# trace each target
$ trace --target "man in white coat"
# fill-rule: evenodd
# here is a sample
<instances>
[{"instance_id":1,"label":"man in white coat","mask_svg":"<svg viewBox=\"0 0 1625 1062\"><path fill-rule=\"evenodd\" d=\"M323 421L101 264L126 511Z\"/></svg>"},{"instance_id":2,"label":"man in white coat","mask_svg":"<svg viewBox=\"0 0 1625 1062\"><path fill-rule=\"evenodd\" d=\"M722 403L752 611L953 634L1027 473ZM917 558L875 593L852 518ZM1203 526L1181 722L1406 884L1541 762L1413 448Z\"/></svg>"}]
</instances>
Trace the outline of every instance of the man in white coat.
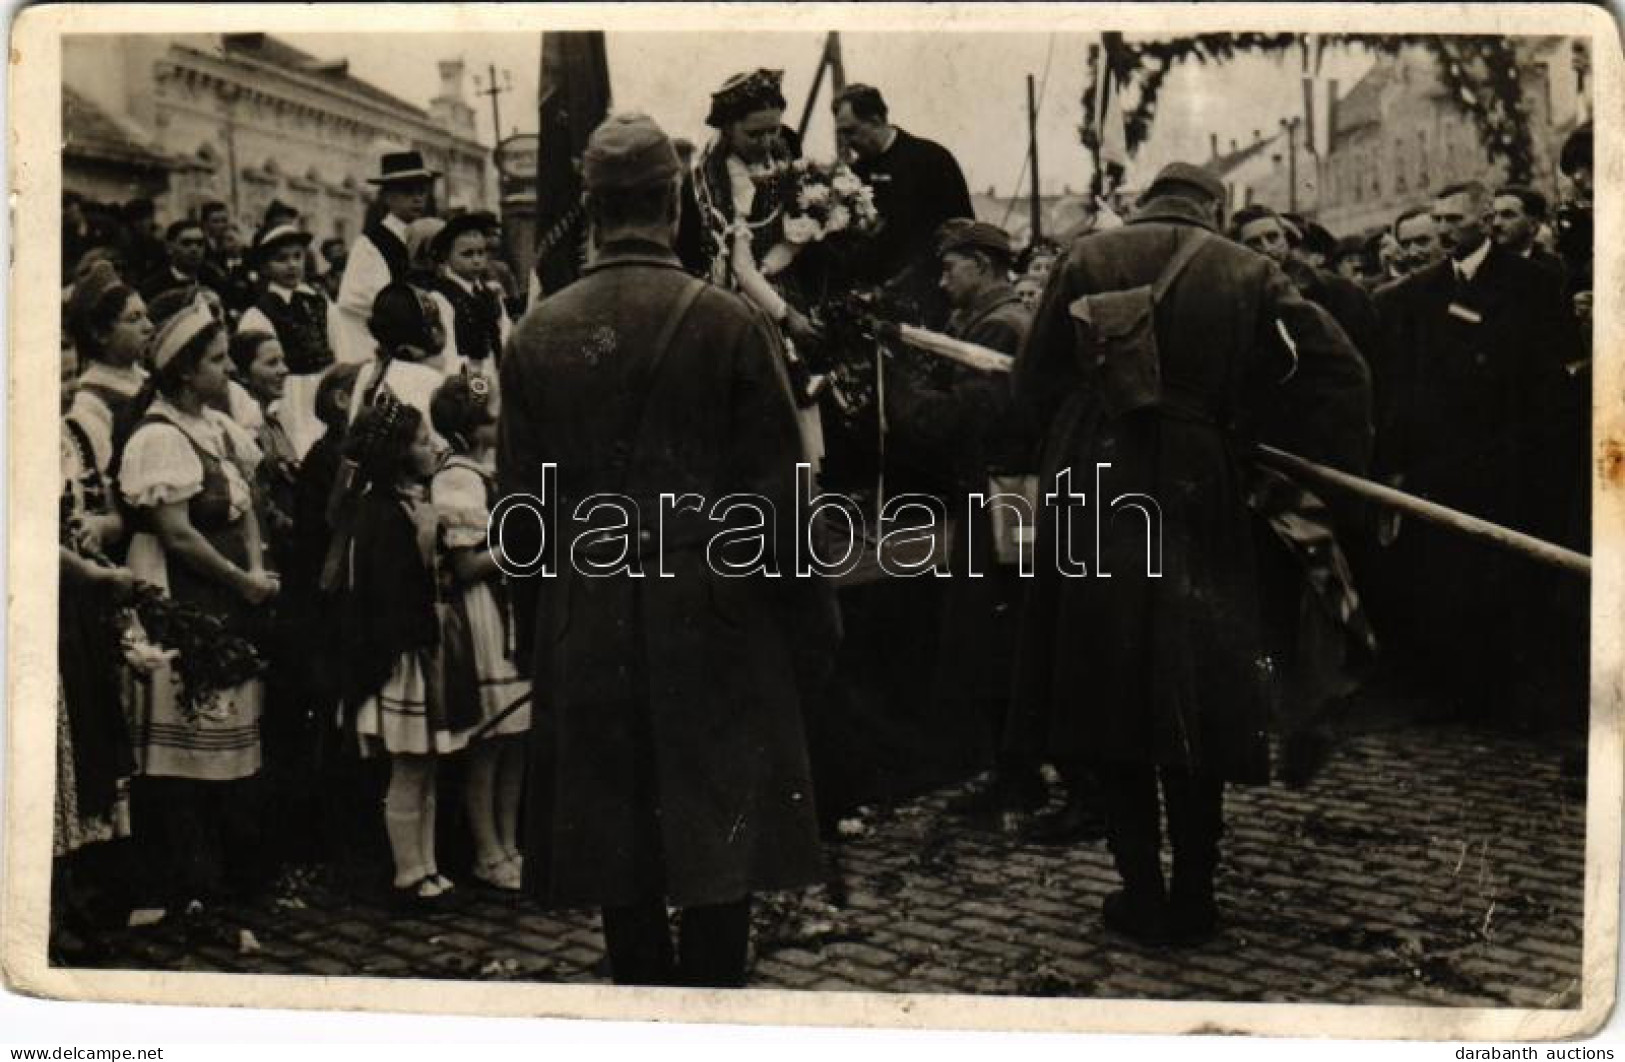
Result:
<instances>
[{"instance_id":1,"label":"man in white coat","mask_svg":"<svg viewBox=\"0 0 1625 1062\"><path fill-rule=\"evenodd\" d=\"M342 362L365 362L371 358L375 344L367 325L377 293L394 280L404 282L410 262L406 239L409 225L428 213L430 195L439 172L426 168L418 151L388 153L382 157L379 177L367 179L378 187L386 210L381 219L368 225L352 245L338 295L338 328L336 356Z\"/></svg>"}]
</instances>

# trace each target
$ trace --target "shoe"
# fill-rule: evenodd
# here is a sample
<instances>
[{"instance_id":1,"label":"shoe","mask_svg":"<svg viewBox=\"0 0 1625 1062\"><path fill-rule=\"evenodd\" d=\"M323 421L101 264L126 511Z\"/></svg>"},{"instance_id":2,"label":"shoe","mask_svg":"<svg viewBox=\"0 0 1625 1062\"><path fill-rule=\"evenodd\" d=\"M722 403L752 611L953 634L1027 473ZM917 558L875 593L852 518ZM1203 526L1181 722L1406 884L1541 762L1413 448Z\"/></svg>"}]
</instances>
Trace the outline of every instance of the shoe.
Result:
<instances>
[{"instance_id":1,"label":"shoe","mask_svg":"<svg viewBox=\"0 0 1625 1062\"><path fill-rule=\"evenodd\" d=\"M1170 942L1165 904L1160 897L1137 895L1125 890L1118 890L1107 896L1102 904L1102 921L1107 930L1147 946L1162 946Z\"/></svg>"},{"instance_id":2,"label":"shoe","mask_svg":"<svg viewBox=\"0 0 1625 1062\"><path fill-rule=\"evenodd\" d=\"M393 886L391 890L391 900L393 905L401 910L412 911L423 911L435 909L446 892L436 881L434 876L425 876L410 884Z\"/></svg>"},{"instance_id":3,"label":"shoe","mask_svg":"<svg viewBox=\"0 0 1625 1062\"><path fill-rule=\"evenodd\" d=\"M491 888L507 892L518 892L521 886L521 874L517 864L500 856L493 860L475 863L472 872L475 878Z\"/></svg>"},{"instance_id":4,"label":"shoe","mask_svg":"<svg viewBox=\"0 0 1625 1062\"><path fill-rule=\"evenodd\" d=\"M1058 811L1037 816L1021 834L1024 843L1037 845L1058 846L1097 841L1106 837L1106 826L1104 818L1083 802L1070 800Z\"/></svg>"},{"instance_id":5,"label":"shoe","mask_svg":"<svg viewBox=\"0 0 1625 1062\"><path fill-rule=\"evenodd\" d=\"M1218 933L1219 925L1218 910L1212 893L1211 878L1199 888L1181 890L1177 877L1169 904L1166 924L1168 943L1178 946L1193 946L1211 939Z\"/></svg>"}]
</instances>

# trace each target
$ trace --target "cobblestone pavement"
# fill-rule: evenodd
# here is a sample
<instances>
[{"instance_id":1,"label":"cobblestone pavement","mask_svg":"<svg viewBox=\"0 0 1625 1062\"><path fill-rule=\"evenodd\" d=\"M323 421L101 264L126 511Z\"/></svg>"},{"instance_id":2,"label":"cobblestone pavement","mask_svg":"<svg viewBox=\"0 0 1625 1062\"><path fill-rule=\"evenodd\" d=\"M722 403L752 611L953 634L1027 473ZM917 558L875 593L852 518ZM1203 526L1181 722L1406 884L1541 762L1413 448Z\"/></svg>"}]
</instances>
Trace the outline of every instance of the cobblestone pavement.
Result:
<instances>
[{"instance_id":1,"label":"cobblestone pavement","mask_svg":"<svg viewBox=\"0 0 1625 1062\"><path fill-rule=\"evenodd\" d=\"M1325 771L1307 789L1230 789L1220 891L1226 930L1202 947L1179 951L1148 950L1105 935L1098 921L1099 903L1116 881L1103 843L1053 848L1025 845L995 824L975 826L941 815L944 792L846 822L839 854L848 889L844 907L830 905L827 891L767 899L757 910L753 985L795 988L1097 997L1470 1006L1571 1007L1579 1005L1585 807L1560 774L1561 750L1550 743L1456 727L1405 726L1368 731L1342 741ZM333 873L293 874L273 900L218 909L108 936L106 967L576 982L605 979L597 919L589 913L553 913L467 882L443 910L408 918L391 910L376 889L344 888Z\"/></svg>"}]
</instances>

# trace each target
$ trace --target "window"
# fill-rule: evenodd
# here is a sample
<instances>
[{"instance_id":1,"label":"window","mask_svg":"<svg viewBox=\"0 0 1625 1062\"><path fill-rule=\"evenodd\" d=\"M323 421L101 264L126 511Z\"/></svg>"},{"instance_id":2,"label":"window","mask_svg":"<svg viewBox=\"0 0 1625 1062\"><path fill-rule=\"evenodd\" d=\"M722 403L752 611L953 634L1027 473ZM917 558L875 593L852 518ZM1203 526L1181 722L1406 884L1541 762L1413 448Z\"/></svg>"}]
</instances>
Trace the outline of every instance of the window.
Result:
<instances>
[{"instance_id":1,"label":"window","mask_svg":"<svg viewBox=\"0 0 1625 1062\"><path fill-rule=\"evenodd\" d=\"M1406 192L1408 186L1406 162L1403 139L1396 137L1393 142L1392 168L1393 176L1393 187L1396 192Z\"/></svg>"},{"instance_id":2,"label":"window","mask_svg":"<svg viewBox=\"0 0 1625 1062\"><path fill-rule=\"evenodd\" d=\"M1427 137L1427 130L1418 130L1417 135L1417 153L1418 165L1417 184L1419 189L1427 189L1431 183Z\"/></svg>"}]
</instances>

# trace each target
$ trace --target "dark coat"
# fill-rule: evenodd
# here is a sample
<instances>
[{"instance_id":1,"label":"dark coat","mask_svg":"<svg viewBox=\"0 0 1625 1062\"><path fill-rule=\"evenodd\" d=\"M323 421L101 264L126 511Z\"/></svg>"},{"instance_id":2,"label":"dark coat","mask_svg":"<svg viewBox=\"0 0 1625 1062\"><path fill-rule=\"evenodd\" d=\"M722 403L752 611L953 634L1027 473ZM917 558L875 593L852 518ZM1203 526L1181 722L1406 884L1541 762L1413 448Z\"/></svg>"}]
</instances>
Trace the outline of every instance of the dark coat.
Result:
<instances>
[{"instance_id":1,"label":"dark coat","mask_svg":"<svg viewBox=\"0 0 1625 1062\"><path fill-rule=\"evenodd\" d=\"M1080 238L1047 288L1015 370L1016 401L1045 433L1039 464L1041 492L1055 491L1058 471L1071 470L1071 490L1088 496L1069 524L1072 555L1088 564L1088 577L1062 576L1056 568L1059 507L1044 505L1036 544L1038 573L1029 590L1017 668L1017 738L1033 741L1054 756L1104 763L1188 766L1234 782L1267 782L1268 675L1260 663L1259 596L1253 518L1247 507L1244 446L1262 437L1315 460L1356 465L1369 440L1368 371L1342 331L1268 260L1221 238L1199 251L1155 314L1165 398L1160 406L1112 417L1104 408L1094 357L1080 358L1069 306L1081 296L1151 284L1184 241L1206 225L1198 210L1178 198L1153 200L1129 225ZM1137 491L1155 499L1162 519L1161 578L1147 578L1147 520L1129 509L1101 512L1101 500ZM1095 488L1096 464L1107 462L1101 496ZM1280 336L1278 325L1293 337L1295 359Z\"/></svg>"},{"instance_id":2,"label":"dark coat","mask_svg":"<svg viewBox=\"0 0 1625 1062\"><path fill-rule=\"evenodd\" d=\"M994 553L992 519L984 507L967 508L969 494L987 494L992 472L1031 472L1031 446L1014 421L1008 376L942 363L936 386L898 373L888 391L888 421L893 445L906 446L952 489L948 501L953 530L950 545L952 578L944 589L934 692L936 707L949 728L964 725L966 751L983 763L996 746L988 721L999 717L1008 697L1023 584L1015 567L999 567ZM1031 315L1006 283L953 317L948 334L1011 356L1021 347L1031 322ZM953 707L971 701L981 707L967 712Z\"/></svg>"},{"instance_id":3,"label":"dark coat","mask_svg":"<svg viewBox=\"0 0 1625 1062\"><path fill-rule=\"evenodd\" d=\"M855 174L874 188L874 204L883 224L872 242L870 259L860 268L870 282L887 284L921 307L925 324L935 327L947 309L936 286L935 232L949 218L975 218L965 178L954 156L943 146L898 128L893 145L876 158L855 160L851 166Z\"/></svg>"},{"instance_id":4,"label":"dark coat","mask_svg":"<svg viewBox=\"0 0 1625 1062\"><path fill-rule=\"evenodd\" d=\"M1384 475L1401 477L1403 489L1479 517L1550 539L1582 545L1588 489L1589 390L1564 370L1582 349L1560 280L1536 264L1493 247L1470 282L1460 285L1449 259L1423 270L1378 295L1389 360L1379 368L1381 415L1378 456ZM1475 713L1515 710L1513 684L1529 675L1529 650L1553 623L1540 617L1563 581L1507 553L1419 521L1406 520L1390 553L1406 595L1395 616L1394 642L1409 649L1448 694L1472 705Z\"/></svg>"},{"instance_id":5,"label":"dark coat","mask_svg":"<svg viewBox=\"0 0 1625 1062\"><path fill-rule=\"evenodd\" d=\"M1451 260L1441 261L1378 293L1378 305L1386 335L1387 358L1377 366L1385 436L1378 437L1378 465L1384 473L1404 475L1405 489L1483 517L1530 530L1541 529L1542 479L1554 473L1546 433L1562 399L1565 366L1580 354L1579 336L1558 279L1525 259L1492 247L1470 283L1459 287ZM1450 310L1453 303L1481 319L1476 322Z\"/></svg>"},{"instance_id":6,"label":"dark coat","mask_svg":"<svg viewBox=\"0 0 1625 1062\"><path fill-rule=\"evenodd\" d=\"M706 504L741 491L771 499L779 516L770 554L788 556L800 445L795 412L772 326L740 298L707 284L678 332L651 389L642 378L659 330L690 278L675 256L655 244L631 242L607 246L582 279L542 302L519 323L504 359L499 471L503 492L542 495L541 466L555 464L557 505L549 507L548 538L558 548L556 574L520 583L514 604L535 607L535 683L539 714L532 735L526 888L549 903L621 905L663 896L678 906L731 902L755 890L798 886L821 879L822 869L797 677L798 653L833 650L833 622L818 628L809 618L835 615L827 586L798 578L720 577L707 562L706 540L722 523L668 514L661 560L645 555L646 578L580 575L572 561L572 543L588 526L571 518L577 499L602 491L636 498L652 550L658 494L698 494ZM629 406L645 398L641 428L629 444Z\"/></svg>"}]
</instances>

